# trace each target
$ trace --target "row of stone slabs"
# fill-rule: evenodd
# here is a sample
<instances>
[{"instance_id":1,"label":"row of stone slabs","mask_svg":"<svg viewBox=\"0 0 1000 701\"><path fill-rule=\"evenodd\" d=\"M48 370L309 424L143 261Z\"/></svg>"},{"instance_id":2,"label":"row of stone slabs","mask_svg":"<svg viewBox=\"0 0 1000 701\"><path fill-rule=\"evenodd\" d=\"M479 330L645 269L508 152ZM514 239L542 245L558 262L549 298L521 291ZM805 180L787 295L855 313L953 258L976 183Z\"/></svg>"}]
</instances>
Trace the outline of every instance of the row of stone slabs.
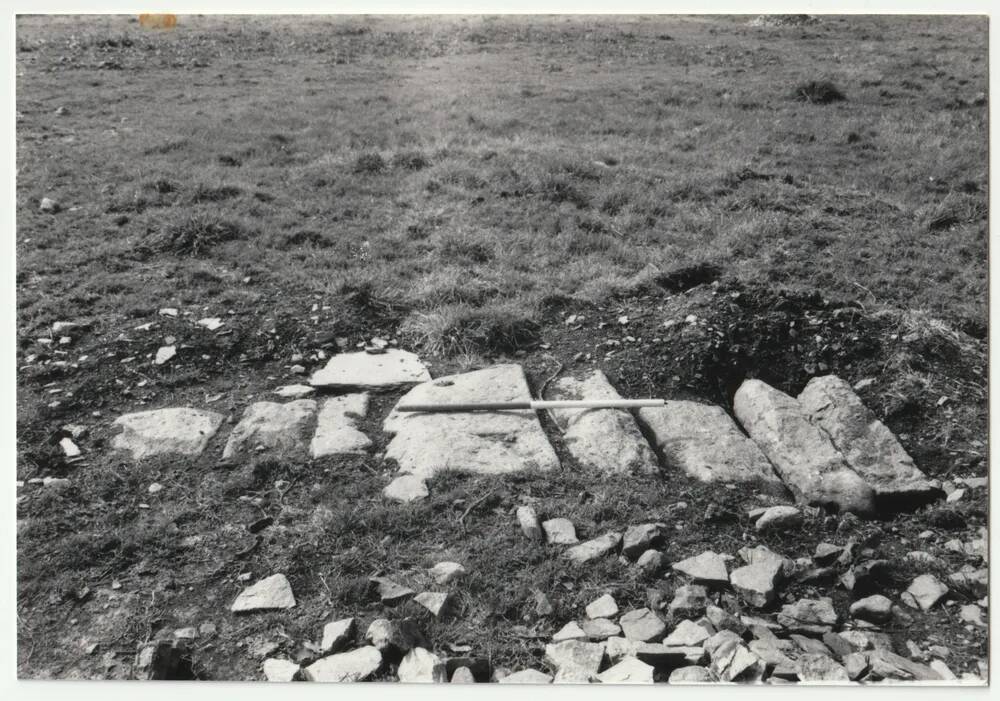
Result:
<instances>
[{"instance_id":1,"label":"row of stone slabs","mask_svg":"<svg viewBox=\"0 0 1000 701\"><path fill-rule=\"evenodd\" d=\"M846 382L832 375L812 379L796 399L757 380L746 380L734 396L734 413L746 432L720 407L691 401L667 401L665 407L643 408L634 416L625 410L557 410L552 413L570 453L585 467L608 473L657 473L664 466L680 469L704 482L745 483L777 495L789 490L800 501L871 516L878 497L917 498L934 495L940 487L925 477L894 436L861 401ZM545 471L559 468L559 460L534 411L407 413L392 410L382 427L392 437L384 457L397 461L402 476L386 489L386 496L404 501L427 495L425 480L441 470L452 469L492 475L530 469ZM248 407L226 442L222 457L228 459L270 450L315 457L367 452L372 442L356 425L368 412L368 394L355 392L317 400L301 399L285 403L257 402ZM445 403L487 401L525 401L532 398L522 367L511 363L433 380L416 355L395 349L383 354L353 353L336 356L309 380L313 387L332 390L394 387L417 383L398 403ZM131 451L135 460L163 453L201 454L222 424L222 415L186 407L127 414L114 422L122 428L112 446ZM599 369L582 378L564 377L553 383L546 399L616 399L620 396ZM642 429L654 440L653 450Z\"/></svg>"}]
</instances>

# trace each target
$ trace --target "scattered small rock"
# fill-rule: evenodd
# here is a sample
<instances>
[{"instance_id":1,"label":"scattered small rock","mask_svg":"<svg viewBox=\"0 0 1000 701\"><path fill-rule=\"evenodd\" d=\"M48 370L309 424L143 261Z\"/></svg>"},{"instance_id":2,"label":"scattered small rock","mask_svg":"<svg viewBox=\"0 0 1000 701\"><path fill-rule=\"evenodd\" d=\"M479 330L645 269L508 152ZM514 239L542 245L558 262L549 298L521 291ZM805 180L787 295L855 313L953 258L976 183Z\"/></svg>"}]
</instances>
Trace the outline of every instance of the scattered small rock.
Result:
<instances>
[{"instance_id":1,"label":"scattered small rock","mask_svg":"<svg viewBox=\"0 0 1000 701\"><path fill-rule=\"evenodd\" d=\"M292 590L285 575L278 573L263 579L241 592L231 606L231 612L243 612L293 608L296 604Z\"/></svg>"}]
</instances>

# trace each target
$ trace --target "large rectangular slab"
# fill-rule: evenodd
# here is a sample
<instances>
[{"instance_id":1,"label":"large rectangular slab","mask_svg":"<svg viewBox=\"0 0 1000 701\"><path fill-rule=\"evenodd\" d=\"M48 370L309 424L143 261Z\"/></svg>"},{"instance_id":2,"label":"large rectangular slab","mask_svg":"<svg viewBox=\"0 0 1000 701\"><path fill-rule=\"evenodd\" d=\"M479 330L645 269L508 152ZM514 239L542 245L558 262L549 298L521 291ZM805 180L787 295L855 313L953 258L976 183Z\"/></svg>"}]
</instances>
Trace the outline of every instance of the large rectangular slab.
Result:
<instances>
[{"instance_id":1,"label":"large rectangular slab","mask_svg":"<svg viewBox=\"0 0 1000 701\"><path fill-rule=\"evenodd\" d=\"M650 407L639 409L639 420L653 437L668 466L675 467L704 482L752 483L769 493L780 494L785 492L785 487L760 448L742 432L729 415L719 406L681 400L670 400L662 407Z\"/></svg>"},{"instance_id":2,"label":"large rectangular slab","mask_svg":"<svg viewBox=\"0 0 1000 701\"><path fill-rule=\"evenodd\" d=\"M583 466L609 473L656 473L659 469L655 453L642 434L631 414L623 409L554 409L550 412L558 426L563 430L565 443L570 452ZM546 398L559 400L582 399L621 399L619 394L599 369L582 379L565 377L554 382Z\"/></svg>"},{"instance_id":3,"label":"large rectangular slab","mask_svg":"<svg viewBox=\"0 0 1000 701\"><path fill-rule=\"evenodd\" d=\"M310 445L310 454L315 458L331 455L358 453L364 453L371 444L371 440L356 427L356 419L365 417L368 410L368 393L356 393L326 399L318 413L316 430Z\"/></svg>"},{"instance_id":4,"label":"large rectangular slab","mask_svg":"<svg viewBox=\"0 0 1000 701\"><path fill-rule=\"evenodd\" d=\"M317 403L309 398L282 404L264 401L254 403L246 408L240 421L232 431L223 452L222 459L229 459L241 455L251 455L262 449L282 453L306 453L306 432L317 410Z\"/></svg>"},{"instance_id":5,"label":"large rectangular slab","mask_svg":"<svg viewBox=\"0 0 1000 701\"><path fill-rule=\"evenodd\" d=\"M396 460L401 471L428 477L441 470L452 469L488 474L499 474L529 469L549 470L558 468L558 459L534 411L513 411L444 413L399 412L394 409L384 421L383 430L394 435L386 450L386 458ZM400 404L476 402L491 401L527 401L532 398L521 366L514 364L506 364L472 372L444 377L418 385L400 399Z\"/></svg>"},{"instance_id":6,"label":"large rectangular slab","mask_svg":"<svg viewBox=\"0 0 1000 701\"><path fill-rule=\"evenodd\" d=\"M834 445L843 455L846 461L875 491L881 497L903 498L930 497L939 492L918 468L894 435L861 400L846 381L832 375L811 379L797 399L812 421L828 435Z\"/></svg>"},{"instance_id":7,"label":"large rectangular slab","mask_svg":"<svg viewBox=\"0 0 1000 701\"><path fill-rule=\"evenodd\" d=\"M335 355L328 361L326 366L313 374L309 381L311 386L325 388L370 387L390 387L428 381L431 377L428 371L417 355L400 349L389 349L381 353L356 352Z\"/></svg>"},{"instance_id":8,"label":"large rectangular slab","mask_svg":"<svg viewBox=\"0 0 1000 701\"><path fill-rule=\"evenodd\" d=\"M792 397L758 380L748 378L738 389L734 398L734 412L746 431L770 461L787 486L800 501L870 516L874 510L874 492L857 473L852 470L824 432L810 421L803 407Z\"/></svg>"}]
</instances>

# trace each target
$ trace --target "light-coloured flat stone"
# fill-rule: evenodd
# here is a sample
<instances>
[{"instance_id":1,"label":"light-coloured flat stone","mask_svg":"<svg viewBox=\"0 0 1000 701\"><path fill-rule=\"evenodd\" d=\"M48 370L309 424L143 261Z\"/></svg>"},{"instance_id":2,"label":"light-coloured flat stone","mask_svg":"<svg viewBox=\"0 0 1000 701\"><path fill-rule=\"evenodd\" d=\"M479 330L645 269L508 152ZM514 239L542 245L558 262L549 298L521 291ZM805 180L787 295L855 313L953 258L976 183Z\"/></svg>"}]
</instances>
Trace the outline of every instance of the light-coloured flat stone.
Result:
<instances>
[{"instance_id":1,"label":"light-coloured flat stone","mask_svg":"<svg viewBox=\"0 0 1000 701\"><path fill-rule=\"evenodd\" d=\"M915 578L901 597L902 601L913 608L919 608L924 611L931 609L950 589L933 574L923 574Z\"/></svg>"},{"instance_id":2,"label":"light-coloured flat stone","mask_svg":"<svg viewBox=\"0 0 1000 701\"><path fill-rule=\"evenodd\" d=\"M598 679L604 684L652 684L654 680L654 668L634 657L628 657L598 675Z\"/></svg>"},{"instance_id":3,"label":"light-coloured flat stone","mask_svg":"<svg viewBox=\"0 0 1000 701\"><path fill-rule=\"evenodd\" d=\"M296 603L291 587L285 575L278 573L263 579L241 592L231 606L231 612L242 612L266 610L286 609L294 607Z\"/></svg>"},{"instance_id":4,"label":"light-coloured flat stone","mask_svg":"<svg viewBox=\"0 0 1000 701\"><path fill-rule=\"evenodd\" d=\"M463 565L459 563L447 561L437 563L427 571L437 584L447 584L460 578L465 576L467 572Z\"/></svg>"},{"instance_id":5,"label":"light-coloured flat stone","mask_svg":"<svg viewBox=\"0 0 1000 701\"><path fill-rule=\"evenodd\" d=\"M848 383L836 376L813 377L797 399L812 421L826 433L852 469L860 475L879 496L902 497L930 496L940 491L933 487L924 473L920 471L894 435L861 400Z\"/></svg>"},{"instance_id":6,"label":"light-coloured flat stone","mask_svg":"<svg viewBox=\"0 0 1000 701\"><path fill-rule=\"evenodd\" d=\"M316 393L316 389L310 386L298 384L293 384L280 387L274 391L274 394L287 399L300 399L308 397Z\"/></svg>"},{"instance_id":7,"label":"light-coloured flat stone","mask_svg":"<svg viewBox=\"0 0 1000 701\"><path fill-rule=\"evenodd\" d=\"M734 589L742 599L751 605L760 608L767 606L775 600L777 585L782 576L782 562L773 560L757 562L735 569L730 575L730 581Z\"/></svg>"},{"instance_id":8,"label":"light-coloured flat stone","mask_svg":"<svg viewBox=\"0 0 1000 701\"><path fill-rule=\"evenodd\" d=\"M338 652L349 644L354 638L356 630L356 620L353 618L346 618L328 623L324 626L323 635L321 643L321 651L324 653Z\"/></svg>"},{"instance_id":9,"label":"light-coloured flat stone","mask_svg":"<svg viewBox=\"0 0 1000 701\"><path fill-rule=\"evenodd\" d=\"M587 605L585 610L588 618L594 619L603 618L610 618L618 614L619 608L614 598L609 594L605 594Z\"/></svg>"},{"instance_id":10,"label":"light-coloured flat stone","mask_svg":"<svg viewBox=\"0 0 1000 701\"><path fill-rule=\"evenodd\" d=\"M453 674L451 679L451 683L469 684L476 683L475 677L469 667L463 666L456 669Z\"/></svg>"},{"instance_id":11,"label":"light-coloured flat stone","mask_svg":"<svg viewBox=\"0 0 1000 701\"><path fill-rule=\"evenodd\" d=\"M681 470L703 482L747 483L756 485L765 492L776 494L786 493L785 487L764 454L753 441L746 437L722 407L690 401L670 400L662 407L647 407L639 410L639 420L652 435L668 466Z\"/></svg>"},{"instance_id":12,"label":"light-coloured flat stone","mask_svg":"<svg viewBox=\"0 0 1000 701\"><path fill-rule=\"evenodd\" d=\"M382 493L385 498L403 503L407 503L425 498L430 494L425 480L419 476L407 474L403 474L396 478L388 485L384 488Z\"/></svg>"},{"instance_id":13,"label":"light-coloured flat stone","mask_svg":"<svg viewBox=\"0 0 1000 701\"><path fill-rule=\"evenodd\" d=\"M356 419L363 418L367 415L369 398L367 392L333 397L325 400L318 414L315 434L310 445L310 451L313 458L339 454L363 454L373 442L356 427Z\"/></svg>"},{"instance_id":14,"label":"light-coloured flat stone","mask_svg":"<svg viewBox=\"0 0 1000 701\"><path fill-rule=\"evenodd\" d=\"M604 644L584 642L579 640L569 640L564 642L547 644L545 650L545 661L558 671L566 669L579 670L589 675L596 675L599 669L604 656Z\"/></svg>"},{"instance_id":15,"label":"light-coloured flat stone","mask_svg":"<svg viewBox=\"0 0 1000 701\"><path fill-rule=\"evenodd\" d=\"M414 601L431 613L434 617L439 618L446 616L449 612L451 601L449 593L445 592L422 592L414 597Z\"/></svg>"},{"instance_id":16,"label":"light-coloured flat stone","mask_svg":"<svg viewBox=\"0 0 1000 701\"><path fill-rule=\"evenodd\" d=\"M325 657L304 668L303 674L308 681L317 682L354 682L363 681L368 678L378 670L382 663L382 655L375 647L365 646L349 652L341 653Z\"/></svg>"},{"instance_id":17,"label":"light-coloured flat stone","mask_svg":"<svg viewBox=\"0 0 1000 701\"><path fill-rule=\"evenodd\" d=\"M383 424L384 430L393 436L386 450L386 458L396 460L401 471L427 477L446 469L485 474L502 474L527 470L547 471L559 468L558 459L543 430L536 414L530 410L513 411L437 413L401 412L393 410ZM437 379L414 387L398 404L475 402L492 401L530 401L530 390L520 365L509 364Z\"/></svg>"},{"instance_id":18,"label":"light-coloured flat stone","mask_svg":"<svg viewBox=\"0 0 1000 701\"><path fill-rule=\"evenodd\" d=\"M711 551L707 551L695 556L690 557L672 565L672 569L690 577L696 582L701 582L709 584L723 584L728 583L729 579L724 558L719 554Z\"/></svg>"},{"instance_id":19,"label":"light-coloured flat stone","mask_svg":"<svg viewBox=\"0 0 1000 701\"><path fill-rule=\"evenodd\" d=\"M517 507L516 515L520 527L523 534L530 540L538 542L543 542L545 538L535 510L530 506L525 505Z\"/></svg>"},{"instance_id":20,"label":"light-coloured flat stone","mask_svg":"<svg viewBox=\"0 0 1000 701\"><path fill-rule=\"evenodd\" d=\"M663 645L670 647L682 647L699 646L711 636L707 629L690 620L681 620L670 634L662 641Z\"/></svg>"},{"instance_id":21,"label":"light-coloured flat stone","mask_svg":"<svg viewBox=\"0 0 1000 701\"><path fill-rule=\"evenodd\" d=\"M758 380L750 379L743 382L734 397L734 411L746 431L773 465L775 470L799 501L809 504L833 506L840 511L847 511L866 516L874 513L874 492L857 473L851 469L823 431L811 422L802 406L792 397Z\"/></svg>"},{"instance_id":22,"label":"light-coloured flat stone","mask_svg":"<svg viewBox=\"0 0 1000 701\"><path fill-rule=\"evenodd\" d=\"M777 617L778 623L793 632L820 635L830 631L837 621L837 614L829 597L821 597L817 599L801 599L792 604L787 604L783 606Z\"/></svg>"},{"instance_id":23,"label":"light-coloured flat stone","mask_svg":"<svg viewBox=\"0 0 1000 701\"><path fill-rule=\"evenodd\" d=\"M263 664L263 671L265 678L268 682L292 682L299 671L300 666L292 661L274 658L267 658Z\"/></svg>"},{"instance_id":24,"label":"light-coloured flat stone","mask_svg":"<svg viewBox=\"0 0 1000 701\"><path fill-rule=\"evenodd\" d=\"M570 640L586 640L588 637L584 630L576 622L572 621L564 625L560 630L553 634L552 639L552 643L558 643Z\"/></svg>"},{"instance_id":25,"label":"light-coloured flat stone","mask_svg":"<svg viewBox=\"0 0 1000 701\"><path fill-rule=\"evenodd\" d=\"M821 654L803 654L797 660L797 672L800 682L849 682L850 678L847 670L827 655Z\"/></svg>"},{"instance_id":26,"label":"light-coloured flat stone","mask_svg":"<svg viewBox=\"0 0 1000 701\"><path fill-rule=\"evenodd\" d=\"M608 533L567 549L562 556L578 564L582 564L605 556L617 549L621 542L621 533Z\"/></svg>"},{"instance_id":27,"label":"light-coloured flat stone","mask_svg":"<svg viewBox=\"0 0 1000 701\"><path fill-rule=\"evenodd\" d=\"M628 559L635 559L647 551L655 544L662 540L665 524L659 523L649 523L631 526L624 532L622 547L622 552Z\"/></svg>"},{"instance_id":28,"label":"light-coloured flat stone","mask_svg":"<svg viewBox=\"0 0 1000 701\"><path fill-rule=\"evenodd\" d=\"M710 683L717 680L709 669L698 665L690 665L673 670L668 679L668 684L687 684Z\"/></svg>"},{"instance_id":29,"label":"light-coloured flat stone","mask_svg":"<svg viewBox=\"0 0 1000 701\"><path fill-rule=\"evenodd\" d=\"M622 632L620 626L605 618L585 619L580 625L588 640L595 641L602 641L616 636L620 636Z\"/></svg>"},{"instance_id":30,"label":"light-coloured flat stone","mask_svg":"<svg viewBox=\"0 0 1000 701\"><path fill-rule=\"evenodd\" d=\"M551 413L556 423L564 433L564 441L570 452L582 466L609 474L622 473L655 474L660 469L654 452L645 439L631 414L622 409L552 409ZM602 371L595 370L583 379L564 377L552 383L546 398L558 400L597 399L622 399Z\"/></svg>"},{"instance_id":31,"label":"light-coloured flat stone","mask_svg":"<svg viewBox=\"0 0 1000 701\"><path fill-rule=\"evenodd\" d=\"M314 400L302 399L283 404L271 402L257 402L247 407L241 420L233 430L223 452L223 459L255 453L260 447L277 452L290 453L306 453L306 432L316 412L317 404Z\"/></svg>"},{"instance_id":32,"label":"light-coloured flat stone","mask_svg":"<svg viewBox=\"0 0 1000 701\"><path fill-rule=\"evenodd\" d=\"M553 680L552 676L537 670L527 669L507 675L499 680L498 684L551 684Z\"/></svg>"},{"instance_id":33,"label":"light-coloured flat stone","mask_svg":"<svg viewBox=\"0 0 1000 701\"><path fill-rule=\"evenodd\" d=\"M546 541L550 544L577 544L579 541L576 535L574 524L569 519L563 518L550 519L542 523L542 528L545 534Z\"/></svg>"},{"instance_id":34,"label":"light-coloured flat stone","mask_svg":"<svg viewBox=\"0 0 1000 701\"><path fill-rule=\"evenodd\" d=\"M619 624L626 638L631 641L644 642L662 638L666 631L666 626L663 622L654 612L647 608L630 611L622 615L619 620Z\"/></svg>"},{"instance_id":35,"label":"light-coloured flat stone","mask_svg":"<svg viewBox=\"0 0 1000 701\"><path fill-rule=\"evenodd\" d=\"M800 510L790 505L778 505L767 508L755 521L755 530L759 532L796 529L803 523L803 516Z\"/></svg>"},{"instance_id":36,"label":"light-coloured flat stone","mask_svg":"<svg viewBox=\"0 0 1000 701\"><path fill-rule=\"evenodd\" d=\"M362 352L338 354L332 357L325 367L313 374L309 382L313 387L328 388L371 387L388 387L426 382L431 379L429 372L417 355L400 349L388 349L384 353L372 354Z\"/></svg>"},{"instance_id":37,"label":"light-coloured flat stone","mask_svg":"<svg viewBox=\"0 0 1000 701\"><path fill-rule=\"evenodd\" d=\"M113 449L130 451L134 460L141 460L152 456L168 454L199 455L204 451L208 443L218 430L224 418L221 414L189 408L166 408L122 415L114 421L114 426L120 426L123 430L113 438L112 445Z\"/></svg>"},{"instance_id":38,"label":"light-coloured flat stone","mask_svg":"<svg viewBox=\"0 0 1000 701\"><path fill-rule=\"evenodd\" d=\"M422 647L416 647L406 654L398 666L397 675L400 682L405 683L443 683L448 681L445 663L441 658Z\"/></svg>"}]
</instances>

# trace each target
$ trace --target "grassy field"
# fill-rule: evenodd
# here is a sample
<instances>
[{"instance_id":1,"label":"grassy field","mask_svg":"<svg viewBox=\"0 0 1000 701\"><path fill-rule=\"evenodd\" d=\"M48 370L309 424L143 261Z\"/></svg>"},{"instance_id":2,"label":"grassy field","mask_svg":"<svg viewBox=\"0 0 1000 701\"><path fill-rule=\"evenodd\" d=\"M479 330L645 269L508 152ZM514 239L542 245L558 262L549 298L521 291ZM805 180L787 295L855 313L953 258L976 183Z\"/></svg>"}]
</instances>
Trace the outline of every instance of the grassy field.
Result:
<instances>
[{"instance_id":1,"label":"grassy field","mask_svg":"<svg viewBox=\"0 0 1000 701\"><path fill-rule=\"evenodd\" d=\"M145 31L127 17L21 17L17 22L18 479L66 474L70 489L19 491L19 673L26 677L127 677L135 646L173 628L214 620L219 634L198 642L199 673L210 678L259 678L255 645L279 639L281 654L297 655L330 613L374 617L363 582L376 571L402 572L451 557L469 562L473 576L461 593L465 616L449 624L428 623L435 642L468 642L498 666L538 665L539 640L612 583L621 604L642 604L647 586L613 562L573 575L519 539L509 511L527 495L593 536L613 526L662 518L679 526L671 557L745 543L746 522L684 535L711 502L742 508L749 496L712 494L691 481L612 480L575 470L496 481L449 474L435 481L430 501L402 509L377 498L391 470L373 455L349 460L221 466L211 457L132 466L106 453L111 418L126 410L207 402L237 418L248 401L289 380L293 353L317 366L316 349L349 348L373 336L389 337L429 358L435 375L516 355L537 387L557 363L587 352L633 396L690 394L726 403L738 379L754 373L792 391L825 367L854 381L873 374L881 381L866 397L933 477L985 474L985 345L987 297L987 20L968 17L829 17L803 26L752 26L749 17L568 18L182 17L175 31ZM260 575L286 570L302 603L293 613L235 620L226 610L245 570ZM693 338L649 350L663 320L693 310L717 322L726 347ZM923 614L906 635L943 635L971 670L986 641L939 614ZM806 352L787 337L787 316L825 318L848 348ZM66 465L56 445L62 424L87 424L86 466ZM248 544L242 528L263 510L278 516L277 526L249 560L230 557ZM770 542L794 558L830 537L820 518L793 539ZM849 328L809 297L814 291L866 315ZM911 538L936 521L933 511L894 522L898 539ZM985 522L985 496L956 507L970 533ZM158 368L147 360L169 335L179 339L178 361ZM83 324L68 346L44 342L56 320ZM229 336L192 331L191 319L226 318ZM537 620L532 591L548 591L558 613ZM455 521L477 494L492 493L466 528ZM294 474L302 485L279 500L266 485ZM169 486L153 509L139 508L153 479ZM588 332L570 333L561 314L590 314ZM897 555L908 548L871 530L874 546ZM721 308L711 284L751 301ZM386 395L372 413L373 432L395 397ZM640 350L608 349L628 334ZM58 201L58 212L39 211L43 197ZM261 508L237 500L248 493L265 499ZM183 310L177 319L156 315L165 306ZM790 312L774 300L798 300Z\"/></svg>"}]
</instances>

